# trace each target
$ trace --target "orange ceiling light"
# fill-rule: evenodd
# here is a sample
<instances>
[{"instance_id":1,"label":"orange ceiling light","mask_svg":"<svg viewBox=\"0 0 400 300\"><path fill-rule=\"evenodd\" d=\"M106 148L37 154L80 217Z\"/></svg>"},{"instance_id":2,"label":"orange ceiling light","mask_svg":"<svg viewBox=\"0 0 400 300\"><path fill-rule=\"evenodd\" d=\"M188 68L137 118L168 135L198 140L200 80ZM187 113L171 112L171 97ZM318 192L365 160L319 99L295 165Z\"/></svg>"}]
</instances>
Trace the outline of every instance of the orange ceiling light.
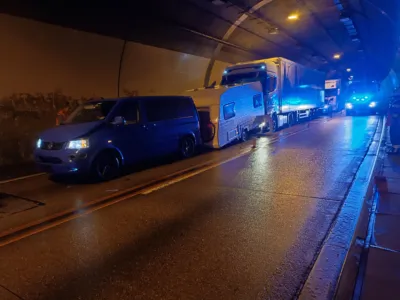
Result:
<instances>
[{"instance_id":1,"label":"orange ceiling light","mask_svg":"<svg viewBox=\"0 0 400 300\"><path fill-rule=\"evenodd\" d=\"M340 59L341 57L341 55L339 54L334 54L333 57L335 59Z\"/></svg>"},{"instance_id":2,"label":"orange ceiling light","mask_svg":"<svg viewBox=\"0 0 400 300\"><path fill-rule=\"evenodd\" d=\"M288 16L288 20L295 21L293 20L298 20L299 17L298 14L292 14Z\"/></svg>"}]
</instances>

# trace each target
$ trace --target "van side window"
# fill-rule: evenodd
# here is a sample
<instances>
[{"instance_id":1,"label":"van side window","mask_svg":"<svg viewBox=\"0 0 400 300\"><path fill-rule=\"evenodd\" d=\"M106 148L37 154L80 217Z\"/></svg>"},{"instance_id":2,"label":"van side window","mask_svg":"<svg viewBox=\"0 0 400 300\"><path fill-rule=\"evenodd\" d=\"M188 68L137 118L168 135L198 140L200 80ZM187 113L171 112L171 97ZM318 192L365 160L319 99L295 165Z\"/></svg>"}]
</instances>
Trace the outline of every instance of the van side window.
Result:
<instances>
[{"instance_id":1,"label":"van side window","mask_svg":"<svg viewBox=\"0 0 400 300\"><path fill-rule=\"evenodd\" d=\"M177 119L180 118L193 117L196 113L193 102L190 98L180 97L161 97L159 98L149 99L148 101L144 101L144 104L147 116L147 120L150 122L155 122L165 120Z\"/></svg>"},{"instance_id":2,"label":"van side window","mask_svg":"<svg viewBox=\"0 0 400 300\"><path fill-rule=\"evenodd\" d=\"M138 122L139 120L139 115L138 102L133 100L128 100L121 105L120 110L120 114L125 120L127 124L134 124Z\"/></svg>"},{"instance_id":3,"label":"van side window","mask_svg":"<svg viewBox=\"0 0 400 300\"><path fill-rule=\"evenodd\" d=\"M235 117L235 103L231 102L233 103L231 103L224 105L223 109L224 119L227 120L232 118Z\"/></svg>"},{"instance_id":4,"label":"van side window","mask_svg":"<svg viewBox=\"0 0 400 300\"><path fill-rule=\"evenodd\" d=\"M258 107L262 106L262 99L261 94L256 94L258 95L254 95L253 98L253 106L254 108L258 108Z\"/></svg>"}]
</instances>

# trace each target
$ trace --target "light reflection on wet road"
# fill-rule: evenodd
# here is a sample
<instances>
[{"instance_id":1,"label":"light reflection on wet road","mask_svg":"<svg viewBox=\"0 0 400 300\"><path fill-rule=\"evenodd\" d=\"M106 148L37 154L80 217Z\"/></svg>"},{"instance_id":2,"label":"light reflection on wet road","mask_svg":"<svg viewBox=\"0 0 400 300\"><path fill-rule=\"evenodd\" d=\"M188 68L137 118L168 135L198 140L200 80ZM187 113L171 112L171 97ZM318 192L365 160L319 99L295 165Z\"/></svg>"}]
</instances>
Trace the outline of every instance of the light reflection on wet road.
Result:
<instances>
[{"instance_id":1,"label":"light reflection on wet road","mask_svg":"<svg viewBox=\"0 0 400 300\"><path fill-rule=\"evenodd\" d=\"M0 283L25 299L264 299L289 299L293 297L304 280L316 254L341 204L370 143L378 121L378 117L342 117L327 122L317 121L311 123L309 129L271 145L265 145L262 137L258 141L258 148L252 153L145 196L139 196L95 212L52 229L0 248Z\"/></svg>"}]
</instances>

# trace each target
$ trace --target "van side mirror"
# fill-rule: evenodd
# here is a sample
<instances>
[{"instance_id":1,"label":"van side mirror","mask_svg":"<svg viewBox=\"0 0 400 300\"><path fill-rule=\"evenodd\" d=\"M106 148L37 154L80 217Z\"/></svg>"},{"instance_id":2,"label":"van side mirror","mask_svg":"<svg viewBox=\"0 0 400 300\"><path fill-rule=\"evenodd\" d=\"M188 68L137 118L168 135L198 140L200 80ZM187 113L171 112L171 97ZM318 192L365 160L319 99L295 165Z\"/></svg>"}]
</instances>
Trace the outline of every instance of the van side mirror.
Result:
<instances>
[{"instance_id":1,"label":"van side mirror","mask_svg":"<svg viewBox=\"0 0 400 300\"><path fill-rule=\"evenodd\" d=\"M116 125L125 125L126 122L125 121L124 117L120 116L116 116L112 122L111 123L111 124Z\"/></svg>"}]
</instances>

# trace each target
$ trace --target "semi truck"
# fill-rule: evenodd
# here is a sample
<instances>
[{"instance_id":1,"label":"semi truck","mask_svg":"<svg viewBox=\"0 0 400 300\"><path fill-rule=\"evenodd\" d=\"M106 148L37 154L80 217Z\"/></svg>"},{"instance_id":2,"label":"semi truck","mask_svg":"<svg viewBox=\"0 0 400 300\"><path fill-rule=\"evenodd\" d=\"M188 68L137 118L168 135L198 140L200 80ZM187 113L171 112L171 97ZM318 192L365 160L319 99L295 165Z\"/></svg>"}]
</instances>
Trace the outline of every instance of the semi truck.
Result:
<instances>
[{"instance_id":1,"label":"semi truck","mask_svg":"<svg viewBox=\"0 0 400 300\"><path fill-rule=\"evenodd\" d=\"M271 131L277 131L281 126L288 125L292 125L303 119L310 119L317 114L324 105L324 95L325 73L312 69L308 68L297 63L281 57L275 57L260 60L238 63L227 68L224 71L220 85L225 86L235 85L258 81L261 82L263 91L265 112L265 121Z\"/></svg>"}]
</instances>

